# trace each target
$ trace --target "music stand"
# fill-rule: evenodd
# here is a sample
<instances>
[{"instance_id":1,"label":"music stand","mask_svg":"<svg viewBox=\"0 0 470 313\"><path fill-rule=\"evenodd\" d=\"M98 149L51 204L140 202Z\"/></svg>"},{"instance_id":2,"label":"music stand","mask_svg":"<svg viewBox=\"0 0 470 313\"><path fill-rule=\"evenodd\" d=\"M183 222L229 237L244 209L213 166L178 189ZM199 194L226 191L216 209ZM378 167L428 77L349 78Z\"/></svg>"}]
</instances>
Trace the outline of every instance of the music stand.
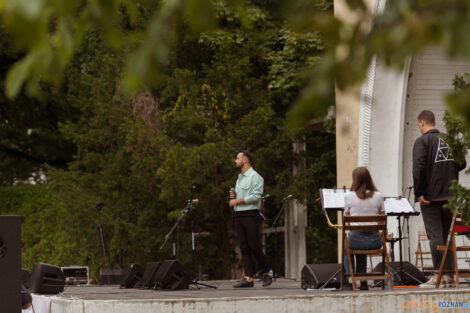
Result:
<instances>
[{"instance_id":1,"label":"music stand","mask_svg":"<svg viewBox=\"0 0 470 313\"><path fill-rule=\"evenodd\" d=\"M327 188L319 189L321 203L323 212L327 220L328 225L333 228L338 229L342 227L342 225L332 224L329 218L329 213L332 212L344 211L344 196L350 191L344 186L343 188L325 189ZM341 267L334 273L330 277L319 289L324 289L342 270Z\"/></svg>"},{"instance_id":2,"label":"music stand","mask_svg":"<svg viewBox=\"0 0 470 313\"><path fill-rule=\"evenodd\" d=\"M402 230L401 217L407 218L410 216L419 216L420 212L415 211L406 198L400 197L385 197L384 205L387 216L396 216L398 224L398 236L396 240L399 244L399 269L396 273L391 273L393 277L398 276L400 279L400 281L405 281L401 278L405 275L417 282L420 283L424 283L412 275L404 271L403 270L402 240L407 238L402 237ZM392 267L390 270L392 271Z\"/></svg>"},{"instance_id":3,"label":"music stand","mask_svg":"<svg viewBox=\"0 0 470 313\"><path fill-rule=\"evenodd\" d=\"M343 186L343 188L339 188L329 189L323 188L319 189L320 198L323 212L325 216L330 227L338 229L342 227L342 225L336 225L332 224L329 218L329 213L332 213L344 210L344 197L350 190Z\"/></svg>"}]
</instances>

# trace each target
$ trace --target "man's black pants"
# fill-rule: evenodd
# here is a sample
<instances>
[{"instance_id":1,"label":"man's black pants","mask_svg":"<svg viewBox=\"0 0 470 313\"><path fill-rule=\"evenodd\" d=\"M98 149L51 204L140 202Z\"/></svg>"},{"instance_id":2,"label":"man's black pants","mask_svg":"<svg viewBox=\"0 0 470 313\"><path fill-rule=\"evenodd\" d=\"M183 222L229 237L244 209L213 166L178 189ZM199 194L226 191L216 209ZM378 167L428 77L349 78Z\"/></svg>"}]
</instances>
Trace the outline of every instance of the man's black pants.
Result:
<instances>
[{"instance_id":1,"label":"man's black pants","mask_svg":"<svg viewBox=\"0 0 470 313\"><path fill-rule=\"evenodd\" d=\"M421 212L427 236L430 242L430 247L433 265L435 272L438 273L443 256L443 251L437 251L437 245L445 245L447 240L452 218L452 214L448 209L444 209L442 206L448 202L446 201L431 202L430 206L421 204ZM453 270L454 268L453 254L448 252L444 268L446 270Z\"/></svg>"},{"instance_id":2,"label":"man's black pants","mask_svg":"<svg viewBox=\"0 0 470 313\"><path fill-rule=\"evenodd\" d=\"M255 272L252 257L253 256L255 257L258 264L263 273L268 273L268 268L266 258L262 250L259 235L261 218L258 210L250 210L248 211L242 211L236 212L236 228L238 233L240 248L242 255L242 261L246 276L253 277Z\"/></svg>"}]
</instances>

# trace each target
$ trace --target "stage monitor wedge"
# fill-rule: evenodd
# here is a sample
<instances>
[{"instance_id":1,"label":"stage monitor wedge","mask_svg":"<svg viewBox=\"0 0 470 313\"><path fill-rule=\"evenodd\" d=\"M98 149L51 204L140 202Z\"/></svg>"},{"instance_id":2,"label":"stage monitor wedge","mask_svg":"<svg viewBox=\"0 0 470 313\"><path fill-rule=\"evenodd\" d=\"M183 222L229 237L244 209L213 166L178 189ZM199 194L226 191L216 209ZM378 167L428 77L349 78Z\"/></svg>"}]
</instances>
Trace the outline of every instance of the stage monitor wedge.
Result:
<instances>
[{"instance_id":1,"label":"stage monitor wedge","mask_svg":"<svg viewBox=\"0 0 470 313\"><path fill-rule=\"evenodd\" d=\"M402 285L413 286L417 286L427 281L427 280L423 273L415 266L411 263L407 261L402 261L402 270L400 274L400 264L399 260L394 262L390 262L390 269L392 273L393 277L393 286ZM381 272L383 265L381 261L373 270L375 272ZM383 281L379 280L373 282L378 285L376 286L381 286Z\"/></svg>"},{"instance_id":2,"label":"stage monitor wedge","mask_svg":"<svg viewBox=\"0 0 470 313\"><path fill-rule=\"evenodd\" d=\"M303 268L301 272L301 289L317 289L321 288L324 284L328 282L323 288L340 288L341 270L341 264L331 263L333 264L306 264Z\"/></svg>"},{"instance_id":3,"label":"stage monitor wedge","mask_svg":"<svg viewBox=\"0 0 470 313\"><path fill-rule=\"evenodd\" d=\"M144 270L139 264L131 263L126 265L126 266L122 272L120 285L124 288L134 288L136 285L142 278Z\"/></svg>"},{"instance_id":4,"label":"stage monitor wedge","mask_svg":"<svg viewBox=\"0 0 470 313\"><path fill-rule=\"evenodd\" d=\"M188 289L190 284L192 280L192 276L191 272L182 265L182 264L175 260L164 260L158 269L156 276L157 288L165 290L171 290Z\"/></svg>"},{"instance_id":5,"label":"stage monitor wedge","mask_svg":"<svg viewBox=\"0 0 470 313\"><path fill-rule=\"evenodd\" d=\"M33 293L44 294L58 294L64 290L65 282L65 276L60 267L44 263L36 263L33 268L31 280L31 290Z\"/></svg>"},{"instance_id":6,"label":"stage monitor wedge","mask_svg":"<svg viewBox=\"0 0 470 313\"><path fill-rule=\"evenodd\" d=\"M2 215L0 218L0 304L1 312L16 313L21 313L21 227L21 216L6 216Z\"/></svg>"},{"instance_id":7,"label":"stage monitor wedge","mask_svg":"<svg viewBox=\"0 0 470 313\"><path fill-rule=\"evenodd\" d=\"M139 283L136 284L135 288L147 288L151 289L156 287L157 284L156 277L157 272L162 262L150 262L146 267L142 278Z\"/></svg>"}]
</instances>

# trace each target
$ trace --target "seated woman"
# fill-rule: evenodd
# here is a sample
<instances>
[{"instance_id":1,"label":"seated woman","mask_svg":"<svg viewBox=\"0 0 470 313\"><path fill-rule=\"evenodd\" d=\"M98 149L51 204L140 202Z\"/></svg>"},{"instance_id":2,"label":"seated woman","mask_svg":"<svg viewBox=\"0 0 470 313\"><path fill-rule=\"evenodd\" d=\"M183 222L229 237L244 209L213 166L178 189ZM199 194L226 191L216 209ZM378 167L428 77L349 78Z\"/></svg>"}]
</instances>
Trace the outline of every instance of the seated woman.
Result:
<instances>
[{"instance_id":1,"label":"seated woman","mask_svg":"<svg viewBox=\"0 0 470 313\"><path fill-rule=\"evenodd\" d=\"M373 182L370 174L367 168L363 167L359 167L353 170L352 176L353 180L350 192L345 195L345 201L344 216L365 216L385 214L384 207L384 201L382 196L377 190ZM353 250L361 250L378 249L382 247L382 240L378 231L350 231L348 235L348 240L349 248ZM355 268L355 273L365 273L367 266L367 255L353 255L351 260L353 269ZM368 290L367 281L361 281L360 290ZM344 261L346 273L349 273L349 265L347 255ZM371 223L353 223L356 225L366 225ZM356 265L354 267L354 257Z\"/></svg>"}]
</instances>

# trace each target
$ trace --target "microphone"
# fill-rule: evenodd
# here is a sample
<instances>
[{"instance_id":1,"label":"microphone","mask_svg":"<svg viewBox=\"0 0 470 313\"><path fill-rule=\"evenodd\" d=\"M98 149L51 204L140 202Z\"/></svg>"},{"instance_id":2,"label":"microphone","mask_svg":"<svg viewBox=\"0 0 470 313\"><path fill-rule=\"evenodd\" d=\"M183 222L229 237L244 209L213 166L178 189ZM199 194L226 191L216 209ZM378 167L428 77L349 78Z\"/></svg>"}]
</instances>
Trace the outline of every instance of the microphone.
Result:
<instances>
[{"instance_id":1,"label":"microphone","mask_svg":"<svg viewBox=\"0 0 470 313\"><path fill-rule=\"evenodd\" d=\"M283 198L282 201L285 201L293 197L292 193L291 195L290 193L289 195Z\"/></svg>"},{"instance_id":2,"label":"microphone","mask_svg":"<svg viewBox=\"0 0 470 313\"><path fill-rule=\"evenodd\" d=\"M102 202L95 202L94 204L96 209L97 209L98 212L102 212L100 211L102 210L104 205L106 205Z\"/></svg>"}]
</instances>

